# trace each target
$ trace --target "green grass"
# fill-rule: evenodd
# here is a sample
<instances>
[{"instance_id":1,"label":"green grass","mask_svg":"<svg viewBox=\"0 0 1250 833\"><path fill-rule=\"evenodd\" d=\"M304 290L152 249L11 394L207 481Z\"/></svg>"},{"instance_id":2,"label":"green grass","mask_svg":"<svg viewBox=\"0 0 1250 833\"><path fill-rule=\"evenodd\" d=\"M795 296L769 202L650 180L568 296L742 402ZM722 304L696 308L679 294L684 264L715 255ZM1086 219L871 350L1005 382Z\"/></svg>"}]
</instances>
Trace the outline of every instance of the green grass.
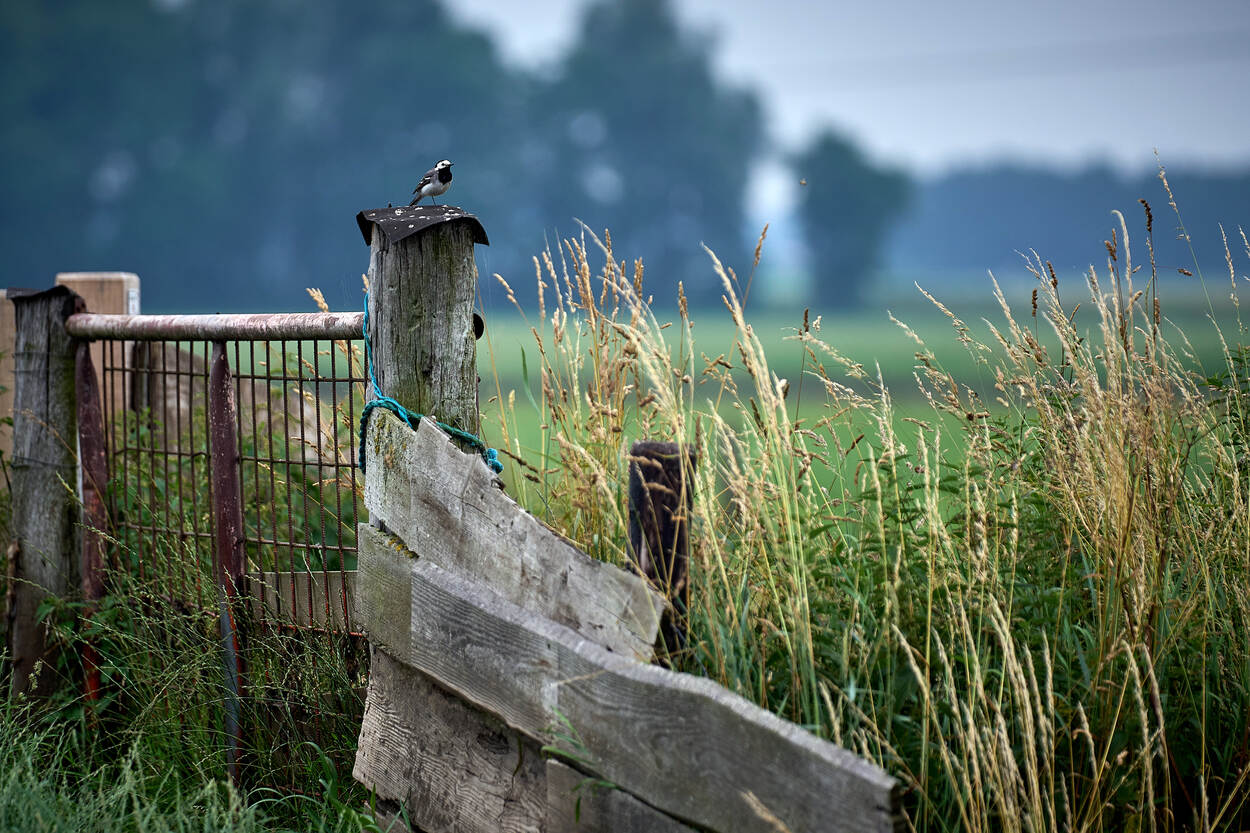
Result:
<instances>
[{"instance_id":1,"label":"green grass","mask_svg":"<svg viewBox=\"0 0 1250 833\"><path fill-rule=\"evenodd\" d=\"M88 727L46 717L19 704L5 703L0 721L0 830L28 833L275 833L300 832L347 833L379 829L327 765L312 781L320 793L314 798L259 791L246 798L226 782L207 775L193 777L169 768L162 746L143 734L127 733L123 745L104 753Z\"/></svg>"},{"instance_id":2,"label":"green grass","mask_svg":"<svg viewBox=\"0 0 1250 833\"><path fill-rule=\"evenodd\" d=\"M544 266L546 306L530 319L545 322L527 342L496 324L493 366L500 396L486 403L488 439L513 453L511 489L521 502L597 557L627 565L625 485L629 441L646 438L688 443L699 455L693 491L690 640L675 665L708 677L882 765L905 784L907 824L915 830L1241 830L1250 818L1250 467L1246 461L1250 384L1231 253L1223 290L1206 279L1199 299L1172 300L1150 273L1130 270L1123 251L1086 276L1059 282L1039 260L1036 287L1015 304L987 289L992 306L899 315L909 328L834 318L786 337L782 321L751 322L732 294L735 278L710 261L726 288L729 324L677 313L671 324L639 301L642 273L622 274L613 252L597 253L596 242L569 241ZM507 386L524 349L525 363L515 395ZM550 289L565 272L572 277L558 300Z\"/></svg>"},{"instance_id":3,"label":"green grass","mask_svg":"<svg viewBox=\"0 0 1250 833\"><path fill-rule=\"evenodd\" d=\"M691 514L692 588L688 648L670 659L682 670L704 675L884 767L904 783L909 830L1240 830L1250 824L1250 350L1237 305L1214 280L1158 288L1162 317L1154 315L1155 284L1114 259L1102 270L1053 282L1039 261L1036 306L1032 289L950 310L915 293L887 310L827 316L770 314L752 320L734 298L735 279L709 258L709 271L726 285L726 312L658 315L637 300L642 272L622 276L610 251L596 267L594 243L570 242L545 270L546 304L529 318L494 317L480 351L485 439L508 453L509 493L597 557L628 565L624 484L629 441L644 438L684 441L699 453ZM221 672L211 597L190 605L164 596L171 575L117 576L110 595L87 622L74 602L47 606L62 661L40 672L64 676L63 694L50 704L6 703L0 716L0 830L374 830L365 793L347 777L357 727L361 669L330 643L277 631L249 642L254 746L239 793L224 784ZM78 699L76 658L85 639L100 647L106 697L95 706ZM123 492L141 518L165 473L137 462ZM561 259L572 277L558 301L551 291ZM202 482L176 498L204 507ZM281 473L281 489L310 488Z\"/></svg>"},{"instance_id":4,"label":"green grass","mask_svg":"<svg viewBox=\"0 0 1250 833\"><path fill-rule=\"evenodd\" d=\"M892 429L909 448L915 448L919 425L947 425L946 442L962 447L962 432L955 417L934 412L915 378L925 369L916 356L923 346L932 351L932 361L954 379L992 400L994 377L981 354L958 341L954 321L913 286L889 305L822 316L814 334L847 362L860 365L866 375L857 388L867 396L888 390L893 416ZM541 400L542 359L532 328L550 341L551 323L533 313L515 312L491 317L478 349L483 439L542 469L550 468L559 456L553 446ZM1185 340L1188 365L1205 377L1225 367L1223 333L1237 331L1236 309L1230 304L1213 304L1198 279L1176 277L1169 282L1162 332ZM769 309L759 316L750 316L750 324L773 373L790 382L789 413L795 424L813 423L825 415L827 404L824 390L797 335L803 325L804 309L788 315ZM691 314L691 333L700 355L733 357L740 332L724 311L702 310ZM959 316L969 338L981 343L992 341L989 322L1001 317L1002 307L991 297L982 297L959 305ZM720 392L716 379L702 376L695 381L691 397L721 399L720 413L732 424L740 425L740 418ZM874 427L875 421L858 412L847 415L847 441ZM1032 320L1031 288L1017 287L1007 301ZM662 335L675 336L680 317L674 304L668 314L655 314ZM1087 301L1075 314L1074 326L1086 331L1097 324L1095 311ZM1057 340L1043 322L1034 322L1034 335L1045 348L1058 350ZM512 464L502 475L511 487L524 469ZM818 313L808 310L809 323L815 324ZM667 347L675 350L677 342L669 337ZM984 296L989 296L990 282L986 277ZM857 382L845 374L842 381ZM519 303L537 304L534 298Z\"/></svg>"}]
</instances>

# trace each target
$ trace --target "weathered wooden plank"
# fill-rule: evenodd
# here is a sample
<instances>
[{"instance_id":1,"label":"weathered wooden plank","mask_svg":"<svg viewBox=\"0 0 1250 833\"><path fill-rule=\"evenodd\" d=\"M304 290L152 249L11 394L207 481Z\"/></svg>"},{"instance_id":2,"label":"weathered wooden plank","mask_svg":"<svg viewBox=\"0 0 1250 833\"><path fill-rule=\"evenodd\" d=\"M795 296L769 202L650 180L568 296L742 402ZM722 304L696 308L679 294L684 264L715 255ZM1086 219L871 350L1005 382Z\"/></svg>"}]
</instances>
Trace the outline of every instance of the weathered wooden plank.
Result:
<instances>
[{"instance_id":1,"label":"weathered wooden plank","mask_svg":"<svg viewBox=\"0 0 1250 833\"><path fill-rule=\"evenodd\" d=\"M429 420L423 420L416 432L387 412L378 411L370 420L366 445L365 503L373 517L404 541L408 549L447 568L474 577L511 602L553 620L610 649L642 660L651 658L664 600L639 577L609 564L592 559L520 507L499 488L498 480L477 455L462 452Z\"/></svg>"},{"instance_id":2,"label":"weathered wooden plank","mask_svg":"<svg viewBox=\"0 0 1250 833\"><path fill-rule=\"evenodd\" d=\"M429 678L377 649L372 654L368 694L353 775L381 799L401 801L414 825L427 833L540 833L544 828L547 799L544 761L536 744L434 684Z\"/></svg>"},{"instance_id":3,"label":"weathered wooden plank","mask_svg":"<svg viewBox=\"0 0 1250 833\"><path fill-rule=\"evenodd\" d=\"M372 645L385 647L395 656L406 656L410 642L411 602L411 572L415 557L398 539L366 523L360 523L358 527L358 578L354 612L358 624L367 635Z\"/></svg>"},{"instance_id":4,"label":"weathered wooden plank","mask_svg":"<svg viewBox=\"0 0 1250 833\"><path fill-rule=\"evenodd\" d=\"M694 829L651 807L624 791L598 785L597 780L555 759L548 759L546 766L548 804L546 833L694 833Z\"/></svg>"},{"instance_id":5,"label":"weathered wooden plank","mask_svg":"<svg viewBox=\"0 0 1250 833\"><path fill-rule=\"evenodd\" d=\"M353 571L336 572L274 572L250 573L246 575L246 585L253 615L284 624L323 629L338 633L346 633L357 627L353 613L357 572Z\"/></svg>"},{"instance_id":6,"label":"weathered wooden plank","mask_svg":"<svg viewBox=\"0 0 1250 833\"><path fill-rule=\"evenodd\" d=\"M411 646L405 661L534 738L548 738L559 714L580 734L581 754L594 771L666 813L713 830L776 832L770 812L792 831L885 831L895 829L898 782L874 765L763 710L709 680L640 663L605 650L567 628L525 610L485 588L422 558L413 566Z\"/></svg>"}]
</instances>

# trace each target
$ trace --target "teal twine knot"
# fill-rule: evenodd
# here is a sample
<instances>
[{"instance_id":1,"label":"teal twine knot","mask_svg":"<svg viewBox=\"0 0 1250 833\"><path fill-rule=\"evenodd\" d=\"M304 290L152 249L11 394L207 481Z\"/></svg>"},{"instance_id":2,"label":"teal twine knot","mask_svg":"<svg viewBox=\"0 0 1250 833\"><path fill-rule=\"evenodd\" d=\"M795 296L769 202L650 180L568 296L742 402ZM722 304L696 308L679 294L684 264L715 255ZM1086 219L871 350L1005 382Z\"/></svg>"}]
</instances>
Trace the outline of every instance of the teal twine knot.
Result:
<instances>
[{"instance_id":1,"label":"teal twine knot","mask_svg":"<svg viewBox=\"0 0 1250 833\"><path fill-rule=\"evenodd\" d=\"M359 453L359 468L363 474L366 467L366 432L369 416L374 409L379 407L390 411L416 430L423 415L406 408L394 399L382 393L375 377L372 356L372 349L369 333L368 295L366 292L363 332L366 349L366 366L372 391L377 392L377 397L367 402L362 411L360 420ZM443 431L471 447L480 454L489 468L496 473L501 473L504 468L495 449L487 447L481 439L473 434L451 425L435 420L435 424Z\"/></svg>"}]
</instances>

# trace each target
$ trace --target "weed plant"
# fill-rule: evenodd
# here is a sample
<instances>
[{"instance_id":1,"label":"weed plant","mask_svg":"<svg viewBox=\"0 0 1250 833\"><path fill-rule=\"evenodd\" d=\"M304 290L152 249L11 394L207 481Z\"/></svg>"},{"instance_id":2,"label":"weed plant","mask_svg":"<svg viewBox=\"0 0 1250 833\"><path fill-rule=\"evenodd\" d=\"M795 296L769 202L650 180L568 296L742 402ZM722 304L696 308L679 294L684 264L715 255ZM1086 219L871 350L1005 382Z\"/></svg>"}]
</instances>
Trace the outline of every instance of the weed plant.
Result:
<instances>
[{"instance_id":1,"label":"weed plant","mask_svg":"<svg viewBox=\"0 0 1250 833\"><path fill-rule=\"evenodd\" d=\"M711 255L736 335L732 345L700 346L680 288L677 321L662 324L644 299L642 263L617 261L609 236L582 235L535 259L538 311L521 403L498 382L488 405L501 427L497 440L513 461L512 488L519 500L597 557L627 565L627 449L636 438L677 441L695 449L689 644L674 662L876 762L903 781L908 829L981 831L1242 830L1250 823L1250 466L1247 462L1247 338L1243 326L1222 334L1223 366L1202 370L1184 334L1169 325L1152 251L1153 220L1146 205L1145 269L1133 264L1123 216L1107 244L1105 267L1065 282L1036 254L1029 259L1037 285L1028 308L1017 311L994 284L1001 315L983 341L936 299L959 344L994 383L981 391L946 373L934 351L901 324L901 336L916 339L916 380L932 414L902 428L885 385L822 341L821 321L804 312L792 336L807 354L801 379L774 375L743 308L748 287ZM518 407L540 412L538 435L518 436ZM1237 304L1238 279L1230 247L1228 303Z\"/></svg>"},{"instance_id":2,"label":"weed plant","mask_svg":"<svg viewBox=\"0 0 1250 833\"><path fill-rule=\"evenodd\" d=\"M61 678L53 702L3 704L0 749L5 779L0 788L0 830L164 831L201 830L377 830L366 808L370 797L349 776L361 714L367 662L363 639L285 626L283 600L261 621L258 606L239 602L234 612L244 665L241 705L243 750L237 783L225 782L228 739L222 720L227 704L217 581L209 535L212 526L204 406L193 397L173 430L173 417L149 412L120 416L111 431L120 450L113 458L109 505L113 530L105 598L90 606L78 600L47 601L39 612L49 624L58 662L37 672ZM260 381L251 399L265 404L264 415L240 431L247 572L337 570L340 565L322 555L340 543L354 544L354 524L349 435L362 392L337 386L335 401L309 402L305 384L296 400ZM101 699L89 703L83 696L83 650L89 645L99 658ZM268 352L246 372L287 376L296 359ZM271 532L278 524L287 541L319 543L321 548L282 547ZM338 348L359 377L359 353L343 342ZM321 418L297 436L291 427L306 412ZM316 357L298 372L310 379L317 378Z\"/></svg>"}]
</instances>

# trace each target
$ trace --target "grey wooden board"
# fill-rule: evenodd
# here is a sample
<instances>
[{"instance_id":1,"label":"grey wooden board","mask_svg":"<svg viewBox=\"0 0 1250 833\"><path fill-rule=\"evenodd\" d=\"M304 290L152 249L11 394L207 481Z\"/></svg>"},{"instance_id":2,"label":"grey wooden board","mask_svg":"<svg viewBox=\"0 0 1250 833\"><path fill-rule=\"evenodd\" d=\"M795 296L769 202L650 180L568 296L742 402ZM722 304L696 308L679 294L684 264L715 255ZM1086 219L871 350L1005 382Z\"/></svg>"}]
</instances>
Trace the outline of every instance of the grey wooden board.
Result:
<instances>
[{"instance_id":1,"label":"grey wooden board","mask_svg":"<svg viewBox=\"0 0 1250 833\"><path fill-rule=\"evenodd\" d=\"M428 833L538 833L543 830L547 799L544 763L537 744L437 686L425 675L397 661L381 650L372 652L369 687L353 775L380 798L402 802L414 826Z\"/></svg>"},{"instance_id":2,"label":"grey wooden board","mask_svg":"<svg viewBox=\"0 0 1250 833\"><path fill-rule=\"evenodd\" d=\"M777 826L764 816L770 811L792 831L884 831L896 829L899 783L877 766L763 710L713 682L630 660L608 651L567 628L526 611L486 589L423 558L413 566L411 645L406 661L533 738L548 738L559 714L578 732L588 767L657 808L689 822L726 833L744 831L776 832Z\"/></svg>"},{"instance_id":3,"label":"grey wooden board","mask_svg":"<svg viewBox=\"0 0 1250 833\"><path fill-rule=\"evenodd\" d=\"M75 344L64 329L64 321L73 310L76 294L63 286L41 292L9 293L14 304L15 320L11 528L16 549L9 551L11 576L7 593L7 654L11 662L10 693L50 694L55 688L57 673L32 674L43 659L50 659L54 646L47 636L48 626L37 614L40 605L48 595L61 598L80 586L81 508L75 497L77 479L76 440L78 435L75 387Z\"/></svg>"},{"instance_id":4,"label":"grey wooden board","mask_svg":"<svg viewBox=\"0 0 1250 833\"><path fill-rule=\"evenodd\" d=\"M547 833L695 833L694 829L656 810L624 791L597 785L591 777L555 759L549 759L546 764L547 788Z\"/></svg>"},{"instance_id":5,"label":"grey wooden board","mask_svg":"<svg viewBox=\"0 0 1250 833\"><path fill-rule=\"evenodd\" d=\"M649 588L643 579L607 563L594 560L529 514L500 489L498 480L478 455L462 452L427 418L415 432L389 412L378 410L370 417L366 447L365 503L375 521L380 521L417 555L474 578L513 603L558 622L609 649L645 660L652 656L660 616L665 604L662 596Z\"/></svg>"},{"instance_id":6,"label":"grey wooden board","mask_svg":"<svg viewBox=\"0 0 1250 833\"><path fill-rule=\"evenodd\" d=\"M398 656L406 656L410 639L411 604L411 572L415 556L404 548L400 541L368 524L362 523L358 525L358 576L355 600L355 618L373 645L385 647Z\"/></svg>"},{"instance_id":7,"label":"grey wooden board","mask_svg":"<svg viewBox=\"0 0 1250 833\"><path fill-rule=\"evenodd\" d=\"M349 632L356 627L353 613L356 579L356 571L333 572L268 572L247 574L245 583L254 615L273 621L305 627L319 628L338 633Z\"/></svg>"}]
</instances>

